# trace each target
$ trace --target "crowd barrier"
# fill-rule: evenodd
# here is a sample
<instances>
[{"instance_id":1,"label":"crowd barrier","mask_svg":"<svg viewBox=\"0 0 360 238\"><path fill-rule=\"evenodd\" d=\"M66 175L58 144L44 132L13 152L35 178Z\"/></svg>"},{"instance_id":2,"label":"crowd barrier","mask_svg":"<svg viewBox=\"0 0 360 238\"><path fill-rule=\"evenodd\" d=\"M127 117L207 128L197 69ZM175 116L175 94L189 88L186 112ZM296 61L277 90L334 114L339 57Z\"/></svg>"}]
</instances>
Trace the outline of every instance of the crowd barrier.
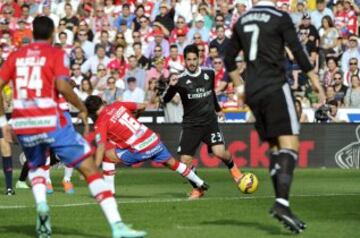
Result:
<instances>
[{"instance_id":1,"label":"crowd barrier","mask_svg":"<svg viewBox=\"0 0 360 238\"><path fill-rule=\"evenodd\" d=\"M303 124L300 139L300 147L298 163L298 167L303 168L313 167L318 168L339 168L348 169L352 168L359 169L360 153L360 125L351 123L343 123L337 124ZM267 143L262 142L259 137L252 124L238 124L232 123L230 124L221 124L221 128L224 134L227 149L229 150L237 164L242 167L260 168L269 166L269 161L267 156L268 148ZM162 140L177 159L179 157L176 153L181 131L181 126L177 124L147 124L149 127L159 134ZM223 166L221 162L208 153L208 149L206 145L201 145L196 155L195 165L201 167L215 168ZM18 159L21 150L18 144L13 144L13 149L16 166L19 166ZM153 163L143 163L135 167L159 167L160 165ZM81 125L76 125L77 129L82 130Z\"/></svg>"}]
</instances>

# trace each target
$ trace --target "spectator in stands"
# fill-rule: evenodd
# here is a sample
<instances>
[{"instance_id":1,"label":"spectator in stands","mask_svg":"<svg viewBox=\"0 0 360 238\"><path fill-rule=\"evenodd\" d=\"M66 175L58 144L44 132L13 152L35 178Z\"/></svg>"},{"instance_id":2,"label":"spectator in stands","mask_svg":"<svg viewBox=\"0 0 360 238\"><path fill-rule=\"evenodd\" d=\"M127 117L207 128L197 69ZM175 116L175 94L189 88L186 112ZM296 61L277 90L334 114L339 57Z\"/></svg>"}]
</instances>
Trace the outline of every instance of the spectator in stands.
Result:
<instances>
[{"instance_id":1,"label":"spectator in stands","mask_svg":"<svg viewBox=\"0 0 360 238\"><path fill-rule=\"evenodd\" d=\"M155 78L151 78L153 79L150 79L146 88L148 88L147 89L145 93L145 100L147 103L146 111L147 110L158 110L159 108L160 102L160 98L158 93L157 83L157 79Z\"/></svg>"},{"instance_id":2,"label":"spectator in stands","mask_svg":"<svg viewBox=\"0 0 360 238\"><path fill-rule=\"evenodd\" d=\"M308 37L309 41L310 41L317 46L319 44L320 38L317 28L311 23L311 18L310 14L306 13L305 13L302 19L302 22L300 26L299 27L299 31L303 30L304 31L305 31Z\"/></svg>"},{"instance_id":3,"label":"spectator in stands","mask_svg":"<svg viewBox=\"0 0 360 238\"><path fill-rule=\"evenodd\" d=\"M150 80L150 79L154 78L157 80L163 79L167 79L169 76L169 70L168 70L164 67L165 61L164 57L158 57L154 63L155 67L151 68L147 73L146 80L146 84L144 85L148 85L148 83Z\"/></svg>"},{"instance_id":4,"label":"spectator in stands","mask_svg":"<svg viewBox=\"0 0 360 238\"><path fill-rule=\"evenodd\" d=\"M123 101L134 102L139 103L143 103L145 98L145 94L142 88L137 87L136 78L132 77L131 77L127 79L127 88L123 94Z\"/></svg>"},{"instance_id":5,"label":"spectator in stands","mask_svg":"<svg viewBox=\"0 0 360 238\"><path fill-rule=\"evenodd\" d=\"M325 88L326 99L326 103L328 103L332 101L336 101L338 107L341 106L341 102L340 100L336 100L336 94L334 86L329 86Z\"/></svg>"},{"instance_id":6,"label":"spectator in stands","mask_svg":"<svg viewBox=\"0 0 360 238\"><path fill-rule=\"evenodd\" d=\"M356 108L360 108L360 82L359 75L352 75L351 80L351 85L348 89L346 93L344 101L345 103L345 107Z\"/></svg>"},{"instance_id":7,"label":"spectator in stands","mask_svg":"<svg viewBox=\"0 0 360 238\"><path fill-rule=\"evenodd\" d=\"M117 44L123 45L124 47L126 57L134 53L133 52L132 47L130 47L134 42L132 35L133 33L132 29L128 28L125 21L122 21L120 24L120 30L117 32L116 32L114 40L117 40Z\"/></svg>"},{"instance_id":8,"label":"spectator in stands","mask_svg":"<svg viewBox=\"0 0 360 238\"><path fill-rule=\"evenodd\" d=\"M163 58L162 49L162 47L160 46L156 46L154 50L154 54L152 58L150 58L149 66L150 70L152 67L155 67L155 63L154 62L161 58Z\"/></svg>"},{"instance_id":9,"label":"spectator in stands","mask_svg":"<svg viewBox=\"0 0 360 238\"><path fill-rule=\"evenodd\" d=\"M67 42L67 37L68 37L66 32L60 32L58 35L60 43L59 41L59 43L61 47L67 54L68 55L70 55L73 47L72 45L68 45Z\"/></svg>"},{"instance_id":10,"label":"spectator in stands","mask_svg":"<svg viewBox=\"0 0 360 238\"><path fill-rule=\"evenodd\" d=\"M81 73L80 66L79 64L73 64L71 67L71 78L70 78L75 84L77 88L80 88L82 80L85 78L83 74Z\"/></svg>"},{"instance_id":11,"label":"spectator in stands","mask_svg":"<svg viewBox=\"0 0 360 238\"><path fill-rule=\"evenodd\" d=\"M326 3L325 0L316 0L316 10L311 13L311 21L314 26L318 29L321 27L322 20L324 16L328 16L332 19L334 19L334 17L333 13L330 9L326 7Z\"/></svg>"},{"instance_id":12,"label":"spectator in stands","mask_svg":"<svg viewBox=\"0 0 360 238\"><path fill-rule=\"evenodd\" d=\"M155 21L156 23L161 24L162 30L166 30L165 34L169 37L170 33L174 28L174 20L175 12L174 8L169 6L166 2L162 2L160 6L160 14L156 16Z\"/></svg>"},{"instance_id":13,"label":"spectator in stands","mask_svg":"<svg viewBox=\"0 0 360 238\"><path fill-rule=\"evenodd\" d=\"M74 88L74 91L82 101L85 101L88 96L93 95L99 95L99 93L98 91L93 89L92 85L90 80L86 78L84 78L81 83L81 86L79 91L77 88Z\"/></svg>"},{"instance_id":14,"label":"spectator in stands","mask_svg":"<svg viewBox=\"0 0 360 238\"><path fill-rule=\"evenodd\" d=\"M343 53L341 61L341 67L343 72L347 72L349 69L349 63L351 58L356 58L358 63L360 59L360 51L358 45L358 37L355 35L351 35L349 38L349 40L348 49ZM346 83L345 84L346 86Z\"/></svg>"},{"instance_id":15,"label":"spectator in stands","mask_svg":"<svg viewBox=\"0 0 360 238\"><path fill-rule=\"evenodd\" d=\"M153 29L150 24L150 20L145 16L142 16L140 19L140 26L138 30L135 30L140 33L141 41L142 42L149 42L153 41L153 37L154 37L153 33Z\"/></svg>"},{"instance_id":16,"label":"spectator in stands","mask_svg":"<svg viewBox=\"0 0 360 238\"><path fill-rule=\"evenodd\" d=\"M105 48L103 46L99 46L97 49L96 54L93 56L87 59L83 65L81 67L81 72L86 75L94 75L97 73L98 65L101 64L106 66L110 63L110 59L106 56Z\"/></svg>"},{"instance_id":17,"label":"spectator in stands","mask_svg":"<svg viewBox=\"0 0 360 238\"><path fill-rule=\"evenodd\" d=\"M177 42L177 37L179 36L179 32L181 36L186 36L187 32L188 34L189 29L186 23L185 18L181 15L177 17L175 28L171 31L169 39L169 42L172 43Z\"/></svg>"},{"instance_id":18,"label":"spectator in stands","mask_svg":"<svg viewBox=\"0 0 360 238\"><path fill-rule=\"evenodd\" d=\"M65 5L65 17L62 18L61 21L64 21L66 25L66 28L71 31L75 33L77 32L79 25L79 20L74 14L72 4L68 3L66 4Z\"/></svg>"},{"instance_id":19,"label":"spectator in stands","mask_svg":"<svg viewBox=\"0 0 360 238\"><path fill-rule=\"evenodd\" d=\"M104 6L100 4L97 4L95 10L96 8L95 14L90 20L90 27L94 33L99 32L102 30L102 26L107 22L112 22L112 18L104 13Z\"/></svg>"},{"instance_id":20,"label":"spectator in stands","mask_svg":"<svg viewBox=\"0 0 360 238\"><path fill-rule=\"evenodd\" d=\"M294 12L290 13L290 15L295 26L297 28L301 25L302 21L302 19L305 13L306 13L306 9L304 1L300 0L298 0L296 6L296 10Z\"/></svg>"},{"instance_id":21,"label":"spectator in stands","mask_svg":"<svg viewBox=\"0 0 360 238\"><path fill-rule=\"evenodd\" d=\"M219 54L217 46L213 45L210 45L209 49L209 53L204 65L206 67L214 68L213 64L213 60L218 57L219 57Z\"/></svg>"},{"instance_id":22,"label":"spectator in stands","mask_svg":"<svg viewBox=\"0 0 360 238\"><path fill-rule=\"evenodd\" d=\"M185 48L189 43L187 39L187 37L186 32L182 29L178 29L176 33L177 38L176 43L176 44L178 48L179 54L183 55L183 52Z\"/></svg>"},{"instance_id":23,"label":"spectator in stands","mask_svg":"<svg viewBox=\"0 0 360 238\"><path fill-rule=\"evenodd\" d=\"M347 23L347 28L350 34L356 34L358 31L358 17L357 17L360 13L360 11L358 5L354 4L355 3L351 0L345 0L344 3L344 8L346 13Z\"/></svg>"},{"instance_id":24,"label":"spectator in stands","mask_svg":"<svg viewBox=\"0 0 360 238\"><path fill-rule=\"evenodd\" d=\"M119 71L117 70L112 70L110 71L111 77L113 77L115 80L115 86L120 90L122 91L120 92L124 92L125 90L126 84L124 79L119 77Z\"/></svg>"},{"instance_id":25,"label":"spectator in stands","mask_svg":"<svg viewBox=\"0 0 360 238\"><path fill-rule=\"evenodd\" d=\"M32 41L32 32L30 29L26 29L26 23L25 19L21 18L20 18L18 22L19 26L19 29L15 30L14 34L13 35L13 43L15 47L20 48L22 45L23 40L26 39L30 42Z\"/></svg>"},{"instance_id":26,"label":"spectator in stands","mask_svg":"<svg viewBox=\"0 0 360 238\"><path fill-rule=\"evenodd\" d=\"M249 8L249 1L245 0L236 0L234 9L232 13L232 17L231 21L230 28L232 28L239 18L241 16L245 13L246 13ZM301 18L300 19L301 21Z\"/></svg>"},{"instance_id":27,"label":"spectator in stands","mask_svg":"<svg viewBox=\"0 0 360 238\"><path fill-rule=\"evenodd\" d=\"M134 31L138 31L140 29L142 21L141 23L141 21L145 19L147 20L147 17L145 15L145 10L143 5L141 4L137 6L135 12L135 16L133 20L132 28ZM145 18L142 18L143 17Z\"/></svg>"},{"instance_id":28,"label":"spectator in stands","mask_svg":"<svg viewBox=\"0 0 360 238\"><path fill-rule=\"evenodd\" d=\"M94 56L95 52L95 47L94 43L93 43L88 40L88 36L87 31L83 30L80 30L78 34L78 37L81 47L83 50L85 54L85 58L89 59ZM60 23L61 25L61 22Z\"/></svg>"},{"instance_id":29,"label":"spectator in stands","mask_svg":"<svg viewBox=\"0 0 360 238\"><path fill-rule=\"evenodd\" d=\"M338 111L338 102L335 100L331 100L333 101L329 101L328 104L330 108L331 109L327 112L328 118L329 118L327 122L330 123L335 123L346 122L339 118Z\"/></svg>"},{"instance_id":30,"label":"spectator in stands","mask_svg":"<svg viewBox=\"0 0 360 238\"><path fill-rule=\"evenodd\" d=\"M144 56L142 52L142 44L140 42L136 42L133 44L134 56L135 56L139 67L145 70L149 68L149 59Z\"/></svg>"},{"instance_id":31,"label":"spectator in stands","mask_svg":"<svg viewBox=\"0 0 360 238\"><path fill-rule=\"evenodd\" d=\"M120 100L123 92L118 88L115 85L116 81L114 77L109 77L107 80L107 85L106 89L105 89L102 97L104 101L108 104L110 104L116 101Z\"/></svg>"},{"instance_id":32,"label":"spectator in stands","mask_svg":"<svg viewBox=\"0 0 360 238\"><path fill-rule=\"evenodd\" d=\"M207 56L206 51L206 44L202 43L198 44L197 43L197 47L199 52L199 63L202 67L203 66L205 65ZM197 37L196 35L195 37Z\"/></svg>"},{"instance_id":33,"label":"spectator in stands","mask_svg":"<svg viewBox=\"0 0 360 238\"><path fill-rule=\"evenodd\" d=\"M107 87L107 81L109 77L108 73L107 75L107 70L105 65L100 63L99 63L97 67L97 71L96 74L91 77L90 80L93 88L98 91L100 95L103 95L104 92Z\"/></svg>"},{"instance_id":34,"label":"spectator in stands","mask_svg":"<svg viewBox=\"0 0 360 238\"><path fill-rule=\"evenodd\" d=\"M104 11L105 14L109 16L113 16L111 17L115 16L116 12L115 14L116 6L114 5L114 1L112 0L105 0Z\"/></svg>"},{"instance_id":35,"label":"spectator in stands","mask_svg":"<svg viewBox=\"0 0 360 238\"><path fill-rule=\"evenodd\" d=\"M295 102L295 107L297 115L298 119L299 117L299 122L301 123L305 123L309 122L309 120L307 116L304 112L302 106L302 102L298 99L296 99Z\"/></svg>"},{"instance_id":36,"label":"spectator in stands","mask_svg":"<svg viewBox=\"0 0 360 238\"><path fill-rule=\"evenodd\" d=\"M95 36L95 42L99 42L95 45L95 51L97 51L97 49L100 45L101 46L105 48L106 56L111 57L113 47L109 40L109 32L104 30L101 30L103 31L97 33ZM108 24L107 22L106 24Z\"/></svg>"},{"instance_id":37,"label":"spectator in stands","mask_svg":"<svg viewBox=\"0 0 360 238\"><path fill-rule=\"evenodd\" d=\"M340 36L343 37L347 37L349 33L349 31L347 27L347 21L348 21L346 12L344 6L344 2L342 1L337 1L334 10L334 20L335 26L339 32Z\"/></svg>"},{"instance_id":38,"label":"spectator in stands","mask_svg":"<svg viewBox=\"0 0 360 238\"><path fill-rule=\"evenodd\" d=\"M128 58L128 68L124 77L125 82L128 78L132 77L136 78L137 86L138 87L142 89L145 89L145 83L146 75L146 71L138 66L138 62L135 56L133 55Z\"/></svg>"},{"instance_id":39,"label":"spectator in stands","mask_svg":"<svg viewBox=\"0 0 360 238\"><path fill-rule=\"evenodd\" d=\"M107 66L110 70L118 70L119 72L119 77L122 78L125 76L128 65L125 58L124 53L124 48L122 45L118 45L115 50L115 58L111 60Z\"/></svg>"},{"instance_id":40,"label":"spectator in stands","mask_svg":"<svg viewBox=\"0 0 360 238\"><path fill-rule=\"evenodd\" d=\"M204 17L200 15L199 15L195 18L194 23L195 21L194 27L191 28L187 36L188 36L189 40L190 39L194 38L195 33L199 33L201 37L201 40L205 42L209 42L210 38L210 30L205 27L204 22Z\"/></svg>"},{"instance_id":41,"label":"spectator in stands","mask_svg":"<svg viewBox=\"0 0 360 238\"><path fill-rule=\"evenodd\" d=\"M64 32L67 34L67 45L73 45L74 41L74 33L70 30L66 28L66 22L64 20L60 20L59 25L57 31L58 35L57 33L55 37L55 42L60 44L59 33Z\"/></svg>"},{"instance_id":42,"label":"spectator in stands","mask_svg":"<svg viewBox=\"0 0 360 238\"><path fill-rule=\"evenodd\" d=\"M82 48L80 47L75 47L72 52L70 56L71 57L70 60L70 65L78 64L80 66L86 61L85 54Z\"/></svg>"},{"instance_id":43,"label":"spectator in stands","mask_svg":"<svg viewBox=\"0 0 360 238\"><path fill-rule=\"evenodd\" d=\"M20 19L23 19L24 21L25 27L24 25L25 29L30 29L31 31L32 27L32 22L34 18L30 14L30 8L28 4L23 4L21 7L21 15Z\"/></svg>"},{"instance_id":44,"label":"spectator in stands","mask_svg":"<svg viewBox=\"0 0 360 238\"><path fill-rule=\"evenodd\" d=\"M116 34L114 42L112 44L113 47L112 52L115 52L117 47L120 46L124 47L123 48L124 53L122 54L125 54L125 50L126 50L128 45L123 32L117 32L117 34Z\"/></svg>"},{"instance_id":45,"label":"spectator in stands","mask_svg":"<svg viewBox=\"0 0 360 238\"><path fill-rule=\"evenodd\" d=\"M84 20L82 20L79 24L79 29L77 33L75 35L75 39L78 40L79 40L79 39L78 35L79 31L85 31L85 32L87 35L87 41L88 39L91 43L93 40L95 35L94 34L94 33L89 27L88 23Z\"/></svg>"},{"instance_id":46,"label":"spectator in stands","mask_svg":"<svg viewBox=\"0 0 360 238\"><path fill-rule=\"evenodd\" d=\"M224 17L224 23L225 27L230 27L232 18L232 14L230 10L230 8L228 2L224 1L223 0L220 4L220 12Z\"/></svg>"},{"instance_id":47,"label":"spectator in stands","mask_svg":"<svg viewBox=\"0 0 360 238\"><path fill-rule=\"evenodd\" d=\"M66 15L66 6L67 4L71 4L73 10L74 9L78 9L78 8L80 1L79 1L66 0L61 2L56 5L56 14L61 18L65 17ZM72 12L73 15L76 12Z\"/></svg>"},{"instance_id":48,"label":"spectator in stands","mask_svg":"<svg viewBox=\"0 0 360 238\"><path fill-rule=\"evenodd\" d=\"M210 15L210 11L206 3L200 3L199 5L198 14L204 18L204 27L208 29L210 31L212 27L213 23L212 17Z\"/></svg>"},{"instance_id":49,"label":"spectator in stands","mask_svg":"<svg viewBox=\"0 0 360 238\"><path fill-rule=\"evenodd\" d=\"M344 106L344 98L347 91L348 87L347 87L343 84L343 80L342 73L340 72L336 72L333 76L333 84L335 92L335 100L340 101L342 106L343 104Z\"/></svg>"},{"instance_id":50,"label":"spectator in stands","mask_svg":"<svg viewBox=\"0 0 360 238\"><path fill-rule=\"evenodd\" d=\"M210 32L210 39L208 40L214 40L216 38L217 34L216 30L217 26L223 26L225 29L225 36L228 38L230 38L232 33L231 28L226 27L224 24L224 16L221 14L217 14L215 17L215 23Z\"/></svg>"},{"instance_id":51,"label":"spectator in stands","mask_svg":"<svg viewBox=\"0 0 360 238\"><path fill-rule=\"evenodd\" d=\"M220 57L224 58L225 54L226 48L229 44L230 40L225 36L225 28L222 26L217 26L216 30L217 36L214 40L210 42L210 47L212 46L216 46L218 50Z\"/></svg>"},{"instance_id":52,"label":"spectator in stands","mask_svg":"<svg viewBox=\"0 0 360 238\"><path fill-rule=\"evenodd\" d=\"M331 18L327 15L323 17L320 30L319 29L320 41L320 65L322 65L322 63L329 54L333 54L335 53L334 48L336 47L337 39L339 36L339 34Z\"/></svg>"},{"instance_id":53,"label":"spectator in stands","mask_svg":"<svg viewBox=\"0 0 360 238\"><path fill-rule=\"evenodd\" d=\"M102 30L101 31L96 33L94 39L94 43L100 43L106 46L106 51L110 53L111 53L112 48L112 43L115 39L116 35L117 32L112 28L110 22L104 22L102 26ZM107 35L103 35L106 31ZM108 49L109 45L111 47ZM130 35L131 37L131 33L130 31ZM110 54L107 55L110 56Z\"/></svg>"},{"instance_id":54,"label":"spectator in stands","mask_svg":"<svg viewBox=\"0 0 360 238\"><path fill-rule=\"evenodd\" d=\"M184 59L183 55L179 55L177 45L171 45L170 48L170 54L165 60L165 68L166 68L171 72L177 72L179 73L184 70Z\"/></svg>"},{"instance_id":55,"label":"spectator in stands","mask_svg":"<svg viewBox=\"0 0 360 238\"><path fill-rule=\"evenodd\" d=\"M328 86L333 84L333 82L334 74L339 71L339 70L336 59L332 57L331 57L327 59L326 66L321 74L322 75L321 80L321 81L324 86Z\"/></svg>"},{"instance_id":56,"label":"spectator in stands","mask_svg":"<svg viewBox=\"0 0 360 238\"><path fill-rule=\"evenodd\" d=\"M183 107L181 101L180 95L177 93L170 102L166 103L164 106L164 110L165 122L170 123L180 123L182 122L183 112ZM169 75L169 81L176 81L179 74L173 73Z\"/></svg>"},{"instance_id":57,"label":"spectator in stands","mask_svg":"<svg viewBox=\"0 0 360 238\"><path fill-rule=\"evenodd\" d=\"M148 44L147 52L145 56L148 58L154 58L155 50L155 49L157 46L161 46L162 52L162 56L167 57L169 54L169 42L164 37L163 31L159 29L155 30L154 29L153 36L156 39Z\"/></svg>"},{"instance_id":58,"label":"spectator in stands","mask_svg":"<svg viewBox=\"0 0 360 238\"><path fill-rule=\"evenodd\" d=\"M224 66L223 61L221 57L216 57L213 62L215 73L214 89L216 94L219 95L223 93L226 88L229 81L229 78Z\"/></svg>"},{"instance_id":59,"label":"spectator in stands","mask_svg":"<svg viewBox=\"0 0 360 238\"><path fill-rule=\"evenodd\" d=\"M349 62L349 67L348 71L345 72L344 77L344 85L349 87L351 84L351 79L352 75L359 75L360 71L360 69L358 65L359 60L356 58L351 58Z\"/></svg>"},{"instance_id":60,"label":"spectator in stands","mask_svg":"<svg viewBox=\"0 0 360 238\"><path fill-rule=\"evenodd\" d=\"M176 1L175 8L175 17L176 21L180 19L178 18L183 18L185 22L185 24L190 25L193 19L193 11L195 11L192 2L192 0L179 0L181 1Z\"/></svg>"}]
</instances>

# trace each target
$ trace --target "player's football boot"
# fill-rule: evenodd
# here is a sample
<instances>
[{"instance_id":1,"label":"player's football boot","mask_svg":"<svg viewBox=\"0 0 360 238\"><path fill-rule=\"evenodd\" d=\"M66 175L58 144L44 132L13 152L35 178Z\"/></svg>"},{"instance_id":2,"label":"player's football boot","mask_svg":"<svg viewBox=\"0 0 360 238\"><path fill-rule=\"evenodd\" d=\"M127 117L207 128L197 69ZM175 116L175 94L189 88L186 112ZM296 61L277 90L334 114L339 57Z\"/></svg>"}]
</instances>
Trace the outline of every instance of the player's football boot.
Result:
<instances>
[{"instance_id":1,"label":"player's football boot","mask_svg":"<svg viewBox=\"0 0 360 238\"><path fill-rule=\"evenodd\" d=\"M16 182L15 188L18 189L29 189L30 188L26 182L24 181L20 181L20 180Z\"/></svg>"},{"instance_id":2,"label":"player's football boot","mask_svg":"<svg viewBox=\"0 0 360 238\"><path fill-rule=\"evenodd\" d=\"M75 192L73 184L69 181L63 181L62 184L64 188L64 192L68 194L74 194Z\"/></svg>"},{"instance_id":3,"label":"player's football boot","mask_svg":"<svg viewBox=\"0 0 360 238\"><path fill-rule=\"evenodd\" d=\"M46 184L46 190L47 194L52 194L54 191L52 183L48 182Z\"/></svg>"},{"instance_id":4,"label":"player's football boot","mask_svg":"<svg viewBox=\"0 0 360 238\"><path fill-rule=\"evenodd\" d=\"M37 237L40 238L48 238L50 237L52 232L51 229L50 218L49 213L49 209L48 205L44 202L43 203L39 203L37 207L37 212L36 229Z\"/></svg>"},{"instance_id":5,"label":"player's football boot","mask_svg":"<svg viewBox=\"0 0 360 238\"><path fill-rule=\"evenodd\" d=\"M210 187L205 181L202 186L199 188L203 191L207 191Z\"/></svg>"},{"instance_id":6,"label":"player's football boot","mask_svg":"<svg viewBox=\"0 0 360 238\"><path fill-rule=\"evenodd\" d=\"M10 188L6 189L5 194L5 195L10 196L11 196L15 195L15 191L13 189Z\"/></svg>"},{"instance_id":7,"label":"player's football boot","mask_svg":"<svg viewBox=\"0 0 360 238\"><path fill-rule=\"evenodd\" d=\"M111 225L112 230L112 234L113 238L138 238L146 236L147 233L144 231L138 231L133 229L121 222L118 222Z\"/></svg>"},{"instance_id":8,"label":"player's football boot","mask_svg":"<svg viewBox=\"0 0 360 238\"><path fill-rule=\"evenodd\" d=\"M302 221L298 218L291 212L290 208L282 205L278 203L275 203L273 207L270 211L271 216L275 218L284 225L284 227L288 229L292 232L297 234L303 231L306 227L306 223Z\"/></svg>"},{"instance_id":9,"label":"player's football boot","mask_svg":"<svg viewBox=\"0 0 360 238\"><path fill-rule=\"evenodd\" d=\"M204 191L206 191L201 188L193 188L193 189L190 194L188 198L190 200L195 200L199 199L204 196Z\"/></svg>"}]
</instances>

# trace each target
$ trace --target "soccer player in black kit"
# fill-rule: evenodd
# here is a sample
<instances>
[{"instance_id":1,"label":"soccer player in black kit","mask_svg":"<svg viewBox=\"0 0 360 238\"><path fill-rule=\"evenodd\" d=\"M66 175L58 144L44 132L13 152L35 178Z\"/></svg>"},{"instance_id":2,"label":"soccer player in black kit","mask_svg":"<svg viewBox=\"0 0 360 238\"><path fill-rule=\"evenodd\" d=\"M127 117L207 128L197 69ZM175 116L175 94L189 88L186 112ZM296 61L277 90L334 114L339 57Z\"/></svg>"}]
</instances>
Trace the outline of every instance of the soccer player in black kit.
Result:
<instances>
[{"instance_id":1,"label":"soccer player in black kit","mask_svg":"<svg viewBox=\"0 0 360 238\"><path fill-rule=\"evenodd\" d=\"M218 124L218 116L221 116L221 109L218 103L214 90L215 71L211 69L199 67L199 52L196 45L189 45L184 49L185 65L186 69L177 79L170 81L169 86L162 96L163 101L166 103L170 101L177 92L180 95L184 109L181 138L178 153L181 155L180 160L188 166L192 168L192 160L195 153L201 142L207 143L209 149L217 158L221 159L228 168L235 182L238 183L241 179L243 175L234 163L229 152L225 148L223 136ZM193 189L189 199L198 199L204 195L204 191L196 187L193 183Z\"/></svg>"},{"instance_id":2,"label":"soccer player in black kit","mask_svg":"<svg viewBox=\"0 0 360 238\"><path fill-rule=\"evenodd\" d=\"M307 226L291 212L289 205L289 192L298 155L299 142L298 137L300 128L295 109L293 96L285 77L285 55L284 50L286 45L290 48L302 70L308 77L321 102L325 102L325 96L318 79L299 41L293 24L288 14L275 8L275 1L261 1L246 13L240 17L233 29L233 34L225 58L225 65L239 94L244 90L240 80L240 76L236 69L235 59L240 51L243 51L247 66L245 88L245 100L250 107L256 119L255 126L261 138L269 143L271 149L269 170L275 190L276 200L269 213L281 222L294 233L300 233Z\"/></svg>"}]
</instances>

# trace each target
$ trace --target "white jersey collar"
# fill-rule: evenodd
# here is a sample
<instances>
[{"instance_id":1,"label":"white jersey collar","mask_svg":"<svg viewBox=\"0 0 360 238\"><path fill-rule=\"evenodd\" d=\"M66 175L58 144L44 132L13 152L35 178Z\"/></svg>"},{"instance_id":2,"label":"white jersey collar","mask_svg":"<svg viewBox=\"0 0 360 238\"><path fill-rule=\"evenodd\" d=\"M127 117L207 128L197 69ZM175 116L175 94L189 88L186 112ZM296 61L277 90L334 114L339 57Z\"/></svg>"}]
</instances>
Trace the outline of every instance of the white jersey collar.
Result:
<instances>
[{"instance_id":1,"label":"white jersey collar","mask_svg":"<svg viewBox=\"0 0 360 238\"><path fill-rule=\"evenodd\" d=\"M198 77L201 73L201 67L198 67L198 70L194 73L189 72L187 69L185 70L187 75L191 76L192 77Z\"/></svg>"},{"instance_id":2,"label":"white jersey collar","mask_svg":"<svg viewBox=\"0 0 360 238\"><path fill-rule=\"evenodd\" d=\"M258 6L267 6L276 7L275 3L271 1L260 1L255 5Z\"/></svg>"}]
</instances>

